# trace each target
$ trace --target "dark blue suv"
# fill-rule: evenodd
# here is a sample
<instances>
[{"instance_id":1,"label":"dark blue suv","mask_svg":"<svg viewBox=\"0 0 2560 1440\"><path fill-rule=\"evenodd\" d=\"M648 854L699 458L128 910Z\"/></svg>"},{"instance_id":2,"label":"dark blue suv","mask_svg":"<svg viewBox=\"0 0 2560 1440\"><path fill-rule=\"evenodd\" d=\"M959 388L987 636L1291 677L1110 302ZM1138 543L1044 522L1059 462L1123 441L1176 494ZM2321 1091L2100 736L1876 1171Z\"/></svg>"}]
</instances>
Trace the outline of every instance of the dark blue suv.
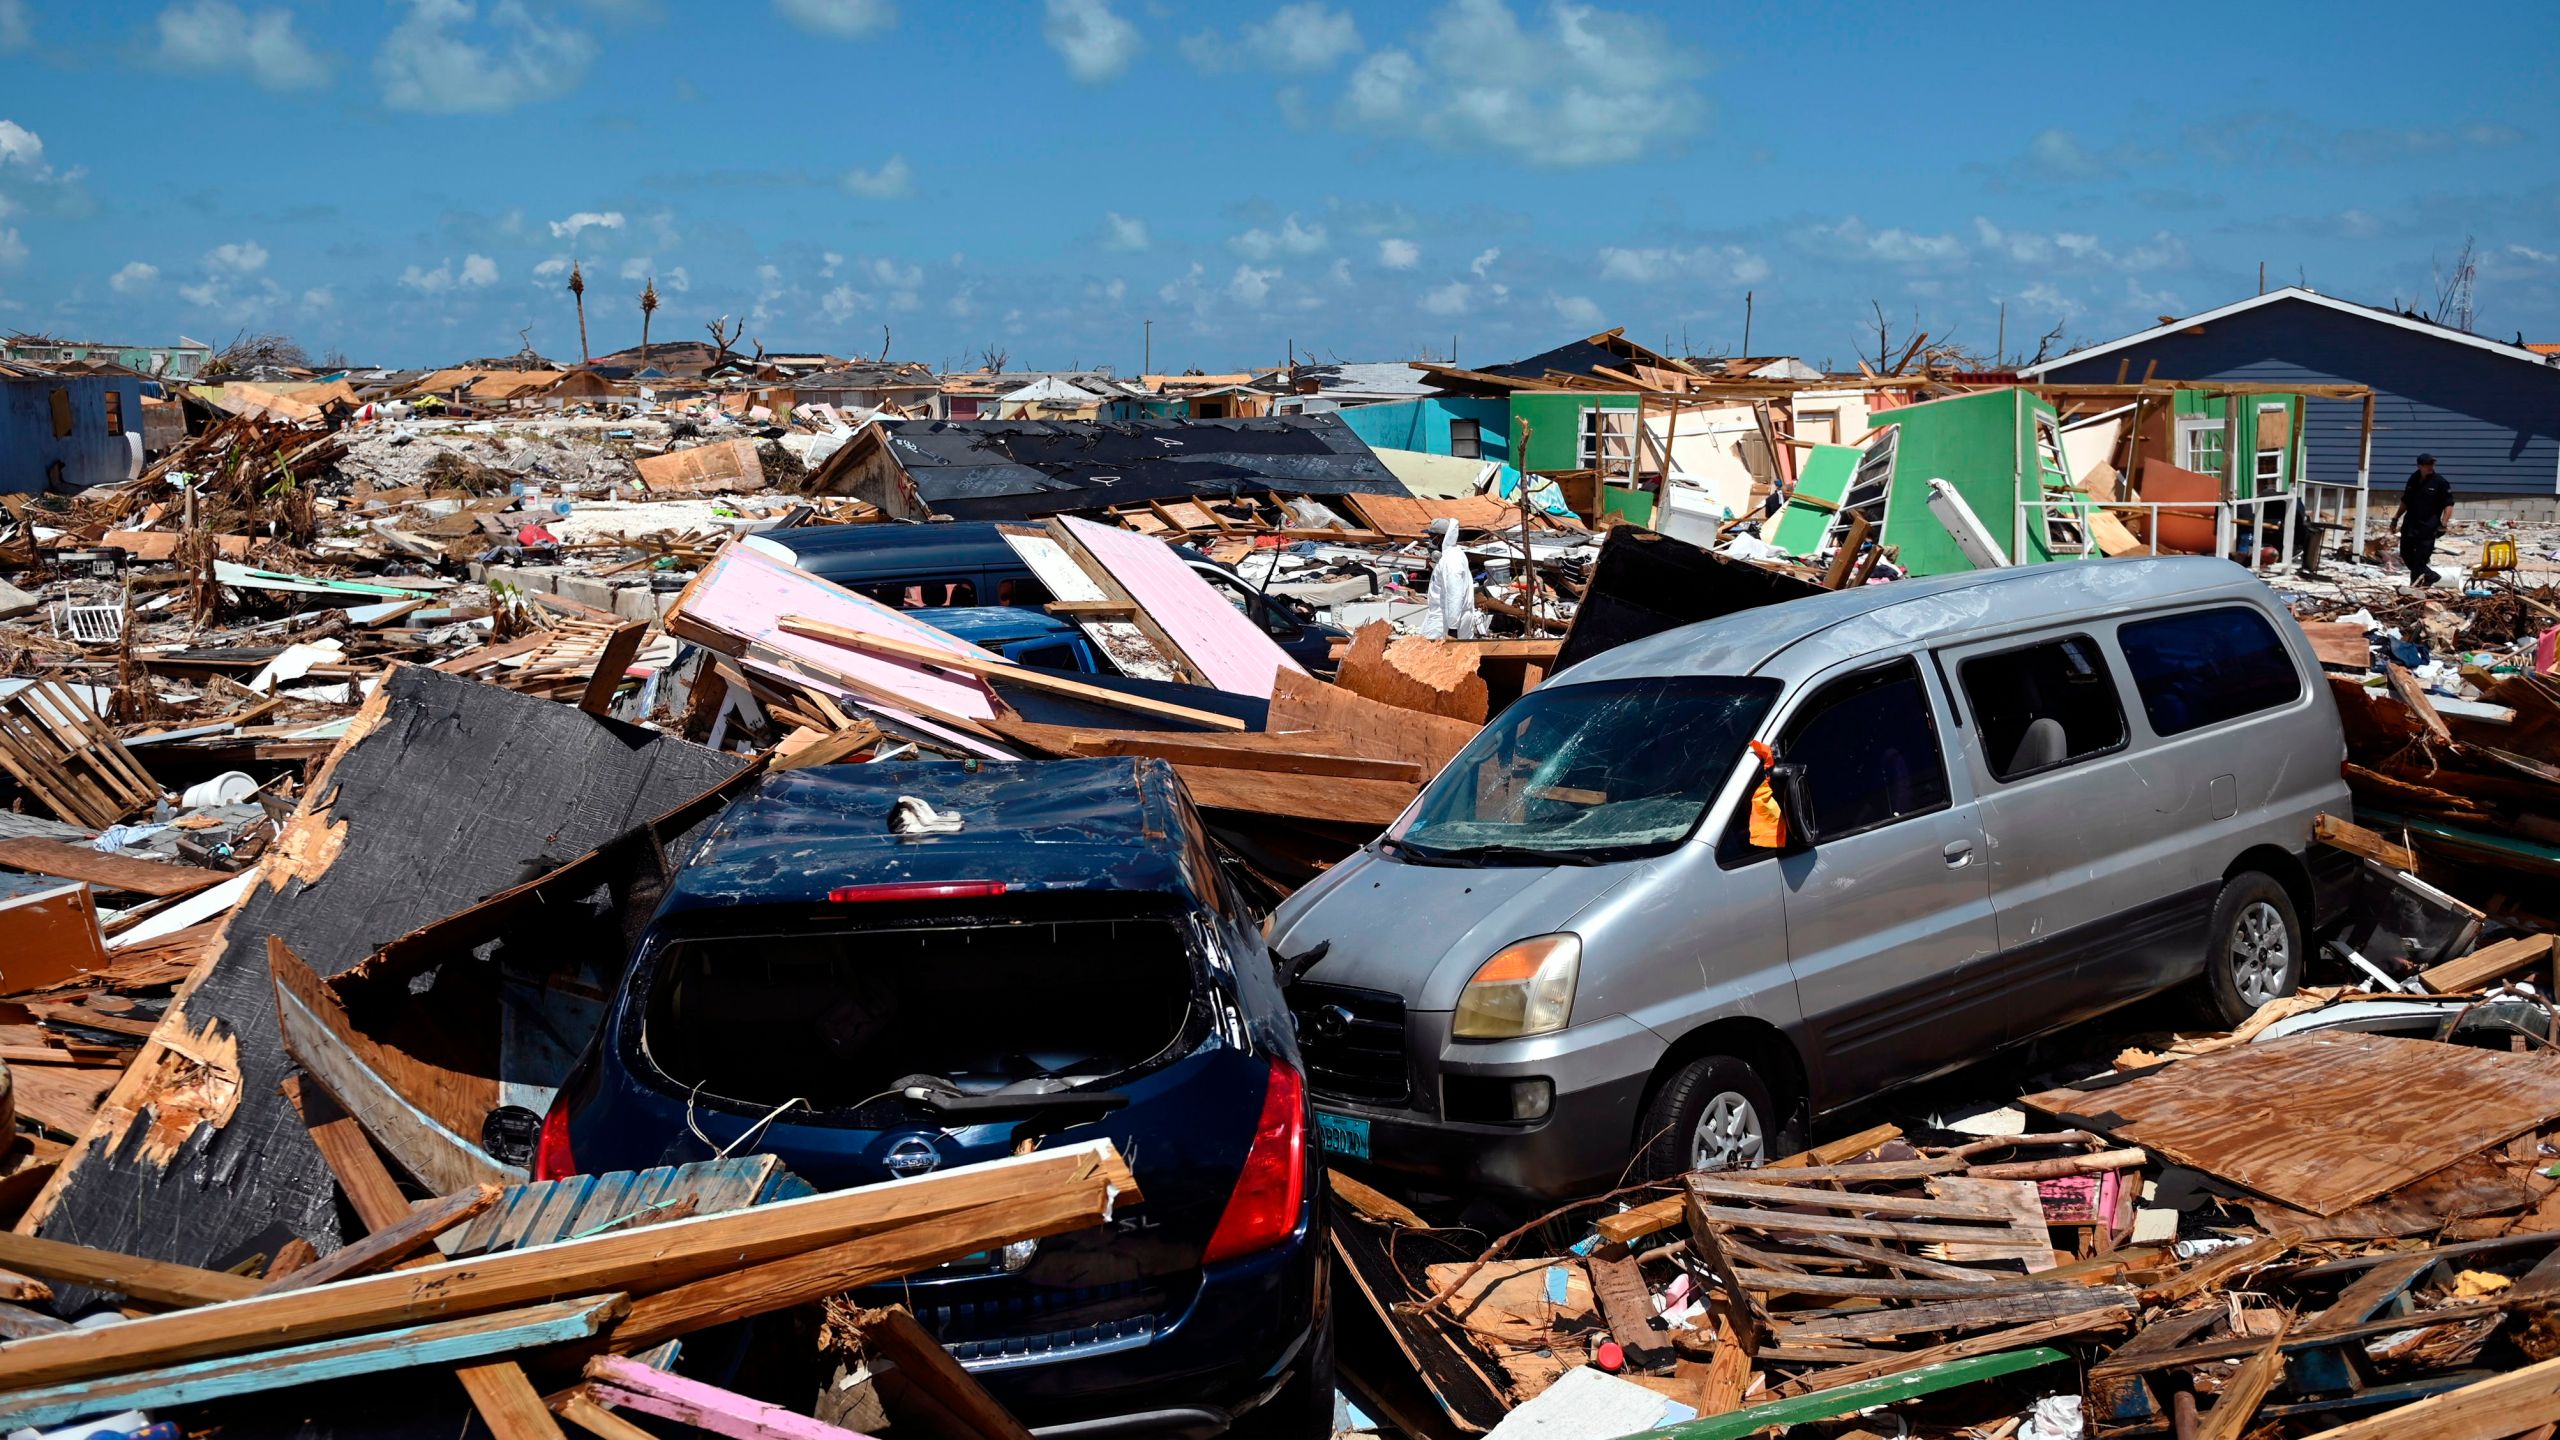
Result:
<instances>
[{"instance_id":1,"label":"dark blue suv","mask_svg":"<svg viewBox=\"0 0 2560 1440\"><path fill-rule=\"evenodd\" d=\"M1324 1185L1293 1027L1259 934L1236 900L1177 776L1159 759L1101 759L1017 764L925 763L824 766L772 775L710 825L670 882L597 1036L544 1122L536 1168L545 1177L770 1151L819 1188L847 1187L1101 1137L1115 1142L1145 1193L1104 1227L985 1253L864 1294L865 1303L904 1303L1025 1423L1083 1434L1252 1432L1317 1436L1329 1431L1333 1378L1322 1216Z\"/></svg>"}]
</instances>

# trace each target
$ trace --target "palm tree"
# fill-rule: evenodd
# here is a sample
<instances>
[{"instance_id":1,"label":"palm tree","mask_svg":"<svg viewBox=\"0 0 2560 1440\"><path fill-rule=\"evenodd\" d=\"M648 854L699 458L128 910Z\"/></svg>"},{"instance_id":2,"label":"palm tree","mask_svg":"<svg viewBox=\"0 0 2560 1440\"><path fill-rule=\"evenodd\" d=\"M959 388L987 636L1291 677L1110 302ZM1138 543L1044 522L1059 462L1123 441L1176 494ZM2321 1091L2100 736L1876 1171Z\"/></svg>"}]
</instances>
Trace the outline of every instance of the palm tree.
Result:
<instances>
[{"instance_id":1,"label":"palm tree","mask_svg":"<svg viewBox=\"0 0 2560 1440\"><path fill-rule=\"evenodd\" d=\"M649 335L651 319L660 302L654 287L654 276L647 281L640 303L644 318L643 349L643 369L650 368L650 346Z\"/></svg>"},{"instance_id":2,"label":"palm tree","mask_svg":"<svg viewBox=\"0 0 2560 1440\"><path fill-rule=\"evenodd\" d=\"M583 296L585 285L580 267L575 261L566 288L573 296L576 305L581 338L582 363L592 363L583 308Z\"/></svg>"}]
</instances>

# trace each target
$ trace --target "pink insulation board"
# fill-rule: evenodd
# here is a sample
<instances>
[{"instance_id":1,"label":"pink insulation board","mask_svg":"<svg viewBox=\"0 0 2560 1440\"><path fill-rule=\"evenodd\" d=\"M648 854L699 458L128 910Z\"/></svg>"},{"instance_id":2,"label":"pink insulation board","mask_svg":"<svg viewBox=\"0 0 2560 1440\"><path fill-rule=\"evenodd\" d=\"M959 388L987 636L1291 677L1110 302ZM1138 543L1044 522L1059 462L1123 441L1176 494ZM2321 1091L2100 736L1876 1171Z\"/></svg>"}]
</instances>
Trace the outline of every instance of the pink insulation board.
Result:
<instances>
[{"instance_id":1,"label":"pink insulation board","mask_svg":"<svg viewBox=\"0 0 2560 1440\"><path fill-rule=\"evenodd\" d=\"M736 638L840 674L881 695L967 719L985 719L997 714L991 689L977 679L874 656L783 632L779 625L786 616L798 616L965 656L999 662L1001 658L755 549L734 543L725 547L689 587L667 619L668 628L679 635L698 630Z\"/></svg>"},{"instance_id":2,"label":"pink insulation board","mask_svg":"<svg viewBox=\"0 0 2560 1440\"><path fill-rule=\"evenodd\" d=\"M1213 685L1228 692L1268 699L1281 670L1305 672L1225 596L1201 578L1163 541L1128 530L1070 517L1061 517L1070 534L1092 554Z\"/></svg>"}]
</instances>

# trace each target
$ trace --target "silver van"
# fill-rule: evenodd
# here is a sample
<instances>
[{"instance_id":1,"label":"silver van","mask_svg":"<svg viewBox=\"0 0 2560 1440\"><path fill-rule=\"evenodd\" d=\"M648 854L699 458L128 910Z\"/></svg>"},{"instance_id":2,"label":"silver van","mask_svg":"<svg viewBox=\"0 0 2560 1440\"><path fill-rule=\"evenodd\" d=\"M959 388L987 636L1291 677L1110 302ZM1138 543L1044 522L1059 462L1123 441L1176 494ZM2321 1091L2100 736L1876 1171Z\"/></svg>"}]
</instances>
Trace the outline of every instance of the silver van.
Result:
<instances>
[{"instance_id":1,"label":"silver van","mask_svg":"<svg viewBox=\"0 0 2560 1440\"><path fill-rule=\"evenodd\" d=\"M2317 813L2350 814L2340 722L2308 640L2261 582L2219 558L2160 558L2057 564L1878 585L1766 606L1624 644L1553 677L1493 719L1385 834L1293 896L1272 918L1273 953L1298 974L1290 993L1325 1147L1334 1154L1465 1185L1551 1198L1592 1193L1632 1176L1774 1159L1817 1115L2189 981L2231 1023L2300 983L2317 899L2337 889L2308 844Z\"/></svg>"}]
</instances>

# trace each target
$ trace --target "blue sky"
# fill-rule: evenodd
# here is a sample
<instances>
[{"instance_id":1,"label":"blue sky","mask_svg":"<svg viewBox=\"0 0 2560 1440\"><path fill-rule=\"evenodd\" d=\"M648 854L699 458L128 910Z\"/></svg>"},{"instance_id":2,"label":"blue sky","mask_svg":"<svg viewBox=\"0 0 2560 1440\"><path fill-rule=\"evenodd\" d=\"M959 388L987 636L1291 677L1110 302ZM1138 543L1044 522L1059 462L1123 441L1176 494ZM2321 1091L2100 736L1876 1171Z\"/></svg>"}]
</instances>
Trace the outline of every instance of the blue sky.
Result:
<instances>
[{"instance_id":1,"label":"blue sky","mask_svg":"<svg viewBox=\"0 0 2560 1440\"><path fill-rule=\"evenodd\" d=\"M725 313L770 348L878 353L960 367L994 345L1020 365L1137 367L1149 318L1156 369L1277 364L1289 349L1348 359L1509 359L1607 325L1706 354L1740 349L1745 291L1756 296L1751 349L1849 365L1883 310L1987 353L2004 303L2012 353L2049 330L2090 342L2253 293L2258 273L2376 304L2430 295L2433 270L2476 236L2480 332L2560 339L2560 4L2046 5L1511 3L1179 5L1140 0L922 4L922 0L336 0L0 1L0 327L124 341L273 329L369 363L420 364L514 350L520 326L550 356L578 355L564 269L583 263L596 352L637 342L641 280L657 278L659 338L694 338Z\"/></svg>"}]
</instances>

